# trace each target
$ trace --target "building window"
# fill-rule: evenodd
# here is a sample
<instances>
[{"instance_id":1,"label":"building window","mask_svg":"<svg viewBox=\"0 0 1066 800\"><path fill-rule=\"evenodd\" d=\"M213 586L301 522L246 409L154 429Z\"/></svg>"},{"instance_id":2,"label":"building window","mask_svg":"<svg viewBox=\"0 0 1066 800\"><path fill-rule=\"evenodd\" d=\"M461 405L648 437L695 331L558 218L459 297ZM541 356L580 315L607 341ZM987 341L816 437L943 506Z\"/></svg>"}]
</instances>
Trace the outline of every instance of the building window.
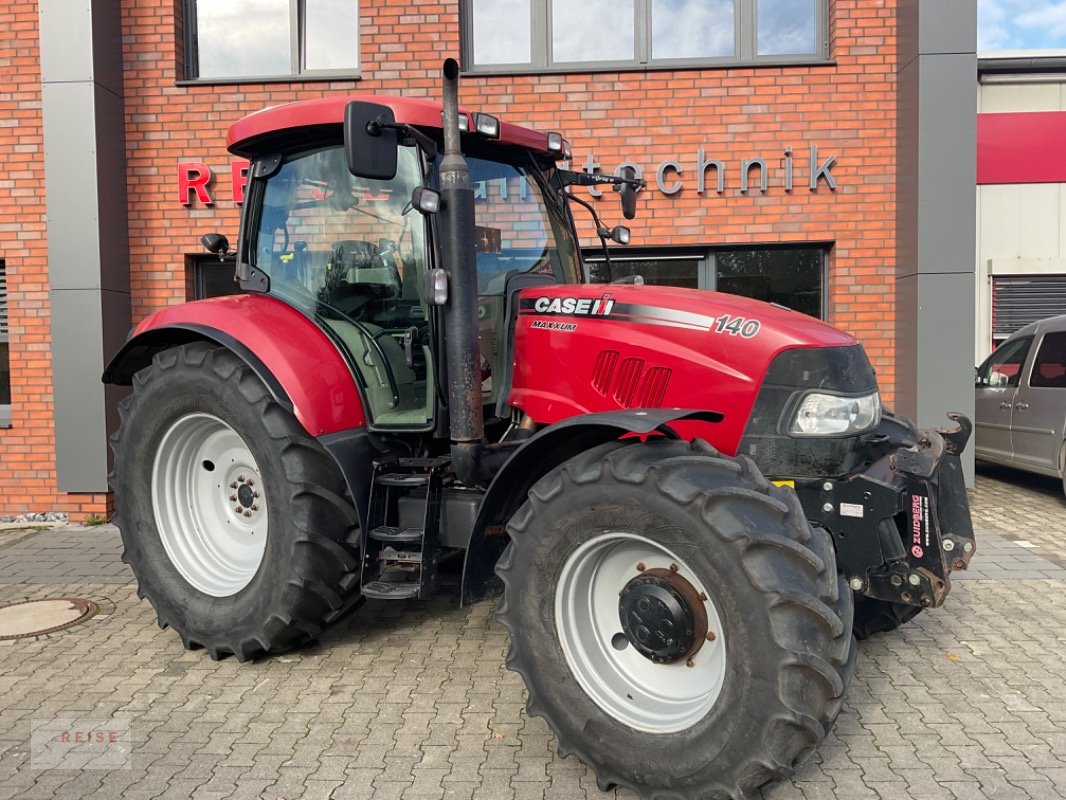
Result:
<instances>
[{"instance_id":1,"label":"building window","mask_svg":"<svg viewBox=\"0 0 1066 800\"><path fill-rule=\"evenodd\" d=\"M569 0L463 0L465 63L480 71L646 68L762 62L775 63L813 62L828 58L828 0L585 0L579 4Z\"/></svg>"},{"instance_id":2,"label":"building window","mask_svg":"<svg viewBox=\"0 0 1066 800\"><path fill-rule=\"evenodd\" d=\"M265 79L290 79L294 76L306 77L354 76L359 67L358 0L185 0L186 78L190 80Z\"/></svg>"},{"instance_id":3,"label":"building window","mask_svg":"<svg viewBox=\"0 0 1066 800\"><path fill-rule=\"evenodd\" d=\"M241 289L235 281L235 257L228 257L221 259L216 255L197 254L186 257L186 263L188 279L187 294L190 300L198 300L241 293Z\"/></svg>"},{"instance_id":4,"label":"building window","mask_svg":"<svg viewBox=\"0 0 1066 800\"><path fill-rule=\"evenodd\" d=\"M715 252L714 287L719 291L742 295L784 306L818 318L824 318L824 252L821 248L765 249L750 248Z\"/></svg>"},{"instance_id":5,"label":"building window","mask_svg":"<svg viewBox=\"0 0 1066 800\"><path fill-rule=\"evenodd\" d=\"M5 262L0 259L0 427L11 426L11 394L8 315L6 269Z\"/></svg>"},{"instance_id":6,"label":"building window","mask_svg":"<svg viewBox=\"0 0 1066 800\"><path fill-rule=\"evenodd\" d=\"M821 246L801 246L706 250L669 250L647 251L612 248L610 270L606 266L601 248L589 249L585 255L587 272L592 282L606 282L637 274L641 275L647 284L706 289L741 295L787 307L818 318L826 318L825 289L826 249Z\"/></svg>"}]
</instances>

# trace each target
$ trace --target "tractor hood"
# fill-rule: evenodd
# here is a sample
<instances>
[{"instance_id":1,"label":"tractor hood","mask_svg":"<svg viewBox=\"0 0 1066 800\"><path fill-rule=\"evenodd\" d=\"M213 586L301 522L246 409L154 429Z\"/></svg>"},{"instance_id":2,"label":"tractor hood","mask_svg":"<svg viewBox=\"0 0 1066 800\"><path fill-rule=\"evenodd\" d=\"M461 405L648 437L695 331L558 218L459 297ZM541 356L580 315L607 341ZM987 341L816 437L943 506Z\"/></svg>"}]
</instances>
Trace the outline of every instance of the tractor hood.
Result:
<instances>
[{"instance_id":1,"label":"tractor hood","mask_svg":"<svg viewBox=\"0 0 1066 800\"><path fill-rule=\"evenodd\" d=\"M666 287L591 284L538 287L521 291L515 335L515 362L510 403L541 423L551 423L577 414L622 409L676 407L718 411L726 417L706 434L719 449L735 454L762 382L776 356L787 350L801 348L856 348L861 364L869 365L856 339L812 317L774 305L730 294Z\"/></svg>"}]
</instances>

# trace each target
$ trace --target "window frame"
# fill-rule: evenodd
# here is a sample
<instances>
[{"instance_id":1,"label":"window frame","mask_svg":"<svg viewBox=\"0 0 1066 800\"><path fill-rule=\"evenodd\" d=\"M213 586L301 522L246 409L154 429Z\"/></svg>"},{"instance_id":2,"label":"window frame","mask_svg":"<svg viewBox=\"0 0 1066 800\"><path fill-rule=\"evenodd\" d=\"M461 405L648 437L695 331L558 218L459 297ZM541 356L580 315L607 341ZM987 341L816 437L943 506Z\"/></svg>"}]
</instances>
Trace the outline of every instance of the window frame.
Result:
<instances>
[{"instance_id":1,"label":"window frame","mask_svg":"<svg viewBox=\"0 0 1066 800\"><path fill-rule=\"evenodd\" d=\"M197 36L197 4L201 0L182 0L183 48L183 78L176 81L176 85L226 84L331 81L342 79L357 80L361 78L362 51L361 24L359 0L351 0L355 7L356 19L356 65L350 68L305 70L306 0L288 0L290 20L289 60L293 71L287 74L210 77L200 77L199 72L199 50Z\"/></svg>"},{"instance_id":2,"label":"window frame","mask_svg":"<svg viewBox=\"0 0 1066 800\"><path fill-rule=\"evenodd\" d=\"M681 69L706 69L734 67L828 65L833 63L829 54L829 0L815 0L815 53L758 55L757 0L734 0L734 56L656 59L651 58L652 0L634 0L634 58L605 61L557 62L552 59L552 0L530 0L530 61L501 64L478 64L475 59L473 39L474 25L473 0L460 0L461 53L465 72L472 74L524 74L674 70Z\"/></svg>"},{"instance_id":3,"label":"window frame","mask_svg":"<svg viewBox=\"0 0 1066 800\"><path fill-rule=\"evenodd\" d=\"M0 342L8 344L8 350L6 370L10 378L11 371L10 350L10 305L8 301L9 295L7 279L6 259L0 258ZM12 415L13 397L12 403L0 404L0 429L9 428L12 424Z\"/></svg>"}]
</instances>

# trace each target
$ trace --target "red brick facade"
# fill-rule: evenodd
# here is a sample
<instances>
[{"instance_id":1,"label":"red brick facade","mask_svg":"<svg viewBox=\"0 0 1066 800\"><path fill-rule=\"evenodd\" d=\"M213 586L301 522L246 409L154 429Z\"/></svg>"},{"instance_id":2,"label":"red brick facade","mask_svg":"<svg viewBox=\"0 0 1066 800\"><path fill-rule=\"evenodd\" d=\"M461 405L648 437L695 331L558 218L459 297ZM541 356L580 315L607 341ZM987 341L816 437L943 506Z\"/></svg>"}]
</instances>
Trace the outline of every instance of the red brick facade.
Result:
<instances>
[{"instance_id":1,"label":"red brick facade","mask_svg":"<svg viewBox=\"0 0 1066 800\"><path fill-rule=\"evenodd\" d=\"M633 246L703 246L817 242L829 245L828 304L830 322L859 336L875 364L886 401L893 400L896 179L896 1L829 0L830 65L534 75L464 76L461 93L463 105L547 130L562 130L574 145L576 166L591 153L611 171L623 157L640 165L651 184L633 226ZM360 81L177 86L182 73L181 4L178 0L122 0L132 303L134 322L160 307L188 299L185 255L199 252L199 234L216 230L235 236L238 210L230 198L229 158L224 146L227 124L265 105L332 94L384 92L436 97L442 58L459 55L459 0L418 0L402 3L361 0ZM106 513L105 496L60 494L56 487L51 409L48 291L36 2L14 2L0 10L0 250L8 270L11 329L13 424L0 432L0 515L30 510ZM178 203L177 163L200 160L215 170L214 206ZM809 146L816 145L821 159L834 154L836 190L807 188ZM713 169L707 174L708 191L697 193L697 151L726 163L726 191L715 193ZM681 163L683 189L669 196L654 190L655 166L668 159ZM771 173L767 192L759 192L756 169L748 193L739 193L741 159L764 157ZM785 147L793 148L795 188L784 190ZM612 199L607 219L619 217Z\"/></svg>"}]
</instances>

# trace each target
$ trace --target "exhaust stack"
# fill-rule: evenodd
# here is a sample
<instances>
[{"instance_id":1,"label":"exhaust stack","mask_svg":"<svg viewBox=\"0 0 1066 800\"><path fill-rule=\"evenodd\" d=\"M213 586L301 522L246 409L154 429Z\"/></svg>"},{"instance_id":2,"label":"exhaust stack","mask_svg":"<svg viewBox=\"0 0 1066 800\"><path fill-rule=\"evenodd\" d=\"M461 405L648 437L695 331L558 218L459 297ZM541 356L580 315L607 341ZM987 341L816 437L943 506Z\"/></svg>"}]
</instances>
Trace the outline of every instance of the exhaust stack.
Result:
<instances>
[{"instance_id":1,"label":"exhaust stack","mask_svg":"<svg viewBox=\"0 0 1066 800\"><path fill-rule=\"evenodd\" d=\"M449 278L448 302L444 307L450 437L453 465L459 478L467 484L478 483L478 463L484 437L484 428L481 371L477 322L477 300L474 196L467 163L461 152L458 101L459 64L450 58L443 63L443 118L444 152L440 168L442 256Z\"/></svg>"}]
</instances>

